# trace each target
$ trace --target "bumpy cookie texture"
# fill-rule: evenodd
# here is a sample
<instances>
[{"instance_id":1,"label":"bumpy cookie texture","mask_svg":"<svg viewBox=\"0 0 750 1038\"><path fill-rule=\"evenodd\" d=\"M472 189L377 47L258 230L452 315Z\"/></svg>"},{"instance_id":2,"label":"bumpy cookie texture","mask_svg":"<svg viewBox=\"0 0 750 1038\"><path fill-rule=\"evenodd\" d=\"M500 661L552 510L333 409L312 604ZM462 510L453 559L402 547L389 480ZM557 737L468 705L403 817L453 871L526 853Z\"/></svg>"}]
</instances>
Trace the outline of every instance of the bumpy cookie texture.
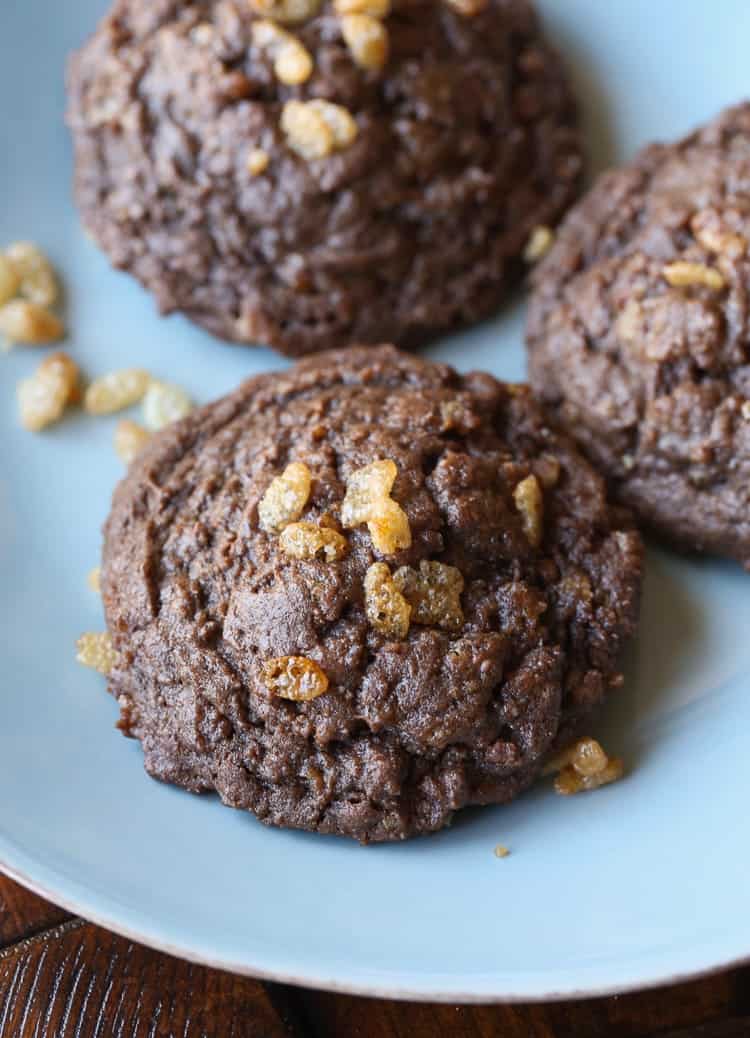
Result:
<instances>
[{"instance_id":1,"label":"bumpy cookie texture","mask_svg":"<svg viewBox=\"0 0 750 1038\"><path fill-rule=\"evenodd\" d=\"M180 310L221 338L270 345L293 356L341 345L395 341L408 348L451 326L476 321L495 309L522 268L518 259L536 226L554 223L576 194L582 165L573 104L559 61L543 40L529 0L491 0L487 4L463 5L441 0L396 0L392 3L300 2L293 8L257 0L117 0L111 13L69 66L69 119L76 150L76 195L85 225L116 266L132 273L154 293L162 313Z\"/></svg>"},{"instance_id":2,"label":"bumpy cookie texture","mask_svg":"<svg viewBox=\"0 0 750 1038\"><path fill-rule=\"evenodd\" d=\"M149 773L194 791L216 790L227 804L252 810L263 822L353 836L362 841L392 840L442 828L463 805L505 802L533 781L549 754L570 739L610 687L618 685L617 656L636 625L642 546L625 513L607 505L602 481L565 438L550 431L526 388L504 386L486 374L460 376L448 367L418 360L393 349L366 347L311 357L287 372L260 376L156 436L136 459L117 491L106 529L102 579L104 605L117 656L109 687L121 706L121 730L141 740ZM381 460L395 465L394 483L383 465L371 485L375 501L391 500L407 515L410 546L380 552L366 521L345 528L340 518L348 487L364 493L361 472ZM311 479L302 510L281 533L258 516L269 489L291 464L308 468ZM544 506L541 539L533 544L513 490L530 477L537 479ZM346 549L327 552L315 528L345 537ZM310 546L290 553L289 540Z\"/></svg>"},{"instance_id":3,"label":"bumpy cookie texture","mask_svg":"<svg viewBox=\"0 0 750 1038\"><path fill-rule=\"evenodd\" d=\"M536 271L528 328L531 380L557 422L574 434L591 458L607 473L622 500L635 508L646 522L685 548L713 552L750 561L750 107L745 104L722 113L714 122L679 143L647 147L629 166L607 173L566 220L550 253Z\"/></svg>"}]
</instances>

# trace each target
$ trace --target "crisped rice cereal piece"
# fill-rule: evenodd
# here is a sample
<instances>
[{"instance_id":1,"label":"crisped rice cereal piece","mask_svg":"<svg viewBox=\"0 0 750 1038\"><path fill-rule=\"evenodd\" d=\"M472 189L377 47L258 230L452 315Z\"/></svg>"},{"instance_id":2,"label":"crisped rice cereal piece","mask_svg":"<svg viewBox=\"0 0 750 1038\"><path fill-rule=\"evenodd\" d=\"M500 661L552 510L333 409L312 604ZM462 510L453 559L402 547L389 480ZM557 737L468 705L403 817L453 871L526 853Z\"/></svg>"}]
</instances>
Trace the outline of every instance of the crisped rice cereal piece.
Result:
<instances>
[{"instance_id":1,"label":"crisped rice cereal piece","mask_svg":"<svg viewBox=\"0 0 750 1038\"><path fill-rule=\"evenodd\" d=\"M324 694L329 686L329 681L323 670L315 661L303 656L281 656L264 661L262 668L263 682L271 693L280 698L301 702L310 701Z\"/></svg>"},{"instance_id":2,"label":"crisped rice cereal piece","mask_svg":"<svg viewBox=\"0 0 750 1038\"><path fill-rule=\"evenodd\" d=\"M4 336L11 344L38 345L46 345L57 341L65 335L64 325L58 317L41 305L26 299L15 299L0 306L0 335Z\"/></svg>"},{"instance_id":3,"label":"crisped rice cereal piece","mask_svg":"<svg viewBox=\"0 0 750 1038\"><path fill-rule=\"evenodd\" d=\"M144 394L142 406L144 423L149 430L156 431L175 421L184 418L192 409L193 405L188 395L183 389L176 385L155 380L151 380Z\"/></svg>"},{"instance_id":4,"label":"crisped rice cereal piece","mask_svg":"<svg viewBox=\"0 0 750 1038\"><path fill-rule=\"evenodd\" d=\"M259 523L262 529L269 533L279 533L288 525L300 518L310 495L312 477L309 469L305 464L293 463L288 464L282 475L275 477L267 489L258 506Z\"/></svg>"},{"instance_id":5,"label":"crisped rice cereal piece","mask_svg":"<svg viewBox=\"0 0 750 1038\"><path fill-rule=\"evenodd\" d=\"M118 655L114 648L110 634L106 632L85 632L78 640L76 644L76 660L85 666L96 670L107 677L118 661Z\"/></svg>"},{"instance_id":6,"label":"crisped rice cereal piece","mask_svg":"<svg viewBox=\"0 0 750 1038\"><path fill-rule=\"evenodd\" d=\"M45 358L38 368L34 375L21 381L17 388L19 408L22 426L31 431L39 431L49 425L59 421L69 403L74 399L78 385L79 369L73 360L64 352L57 352Z\"/></svg>"},{"instance_id":7,"label":"crisped rice cereal piece","mask_svg":"<svg viewBox=\"0 0 750 1038\"><path fill-rule=\"evenodd\" d=\"M132 368L114 371L101 376L90 383L86 390L84 398L84 409L91 415L106 415L122 410L140 401L149 387L150 375L144 369Z\"/></svg>"},{"instance_id":8,"label":"crisped rice cereal piece","mask_svg":"<svg viewBox=\"0 0 750 1038\"><path fill-rule=\"evenodd\" d=\"M341 512L342 525L347 529L366 523L376 550L383 554L389 555L411 546L411 532L406 514L398 503L390 497L390 493L397 475L397 467L391 459L379 459L351 473L346 482L347 489Z\"/></svg>"},{"instance_id":9,"label":"crisped rice cereal piece","mask_svg":"<svg viewBox=\"0 0 750 1038\"><path fill-rule=\"evenodd\" d=\"M113 440L115 452L126 465L130 464L151 437L151 433L141 425L129 419L121 419L115 428Z\"/></svg>"},{"instance_id":10,"label":"crisped rice cereal piece","mask_svg":"<svg viewBox=\"0 0 750 1038\"><path fill-rule=\"evenodd\" d=\"M334 562L344 557L348 549L348 543L345 537L334 529L319 526L309 522L292 522L281 531L279 539L279 549L289 557L301 560L311 560L321 556L327 562Z\"/></svg>"},{"instance_id":11,"label":"crisped rice cereal piece","mask_svg":"<svg viewBox=\"0 0 750 1038\"><path fill-rule=\"evenodd\" d=\"M365 595L365 610L369 624L380 633L388 637L403 640L408 633L412 608L393 579L388 564L380 562L370 566L365 575L364 585Z\"/></svg>"},{"instance_id":12,"label":"crisped rice cereal piece","mask_svg":"<svg viewBox=\"0 0 750 1038\"><path fill-rule=\"evenodd\" d=\"M36 305L46 308L53 306L59 298L59 284L51 263L39 247L30 242L15 242L4 251L17 273L19 278L18 293Z\"/></svg>"},{"instance_id":13,"label":"crisped rice cereal piece","mask_svg":"<svg viewBox=\"0 0 750 1038\"><path fill-rule=\"evenodd\" d=\"M421 560L418 572L411 567L401 567L393 575L394 586L401 592L412 607L411 620L418 624L439 626L449 630L455 630L461 627L464 621L460 598L464 588L464 579L458 568L436 561Z\"/></svg>"}]
</instances>

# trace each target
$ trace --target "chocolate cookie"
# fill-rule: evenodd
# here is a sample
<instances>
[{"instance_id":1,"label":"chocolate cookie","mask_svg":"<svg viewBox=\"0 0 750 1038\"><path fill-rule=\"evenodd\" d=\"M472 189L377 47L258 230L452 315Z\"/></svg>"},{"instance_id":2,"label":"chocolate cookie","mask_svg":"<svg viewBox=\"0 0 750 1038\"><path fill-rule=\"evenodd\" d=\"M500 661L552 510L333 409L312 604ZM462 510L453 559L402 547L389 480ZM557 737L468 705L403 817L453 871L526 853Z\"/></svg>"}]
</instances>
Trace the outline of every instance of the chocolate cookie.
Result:
<instances>
[{"instance_id":1,"label":"chocolate cookie","mask_svg":"<svg viewBox=\"0 0 750 1038\"><path fill-rule=\"evenodd\" d=\"M728 110L709 125L678 143L648 147L630 165L606 174L567 219L552 250L534 274L534 293L527 324L531 382L561 426L566 427L610 478L621 499L636 509L645 522L687 549L715 552L750 563L750 144L750 104Z\"/></svg>"},{"instance_id":2,"label":"chocolate cookie","mask_svg":"<svg viewBox=\"0 0 750 1038\"><path fill-rule=\"evenodd\" d=\"M121 708L120 728L142 742L148 773L196 792L215 789L226 804L251 810L265 823L350 835L364 842L397 839L442 828L463 805L506 802L533 781L550 752L569 740L611 686L618 686L617 655L636 627L642 546L625 513L607 505L602 480L564 437L552 432L525 387L503 385L486 374L467 375L381 347L332 352L304 361L288 372L260 376L156 436L118 487L105 531L102 584L107 621L119 657L109 685Z\"/></svg>"},{"instance_id":3,"label":"chocolate cookie","mask_svg":"<svg viewBox=\"0 0 750 1038\"><path fill-rule=\"evenodd\" d=\"M293 357L348 343L394 341L410 347L450 327L479 320L497 307L520 268L519 256L535 226L554 223L576 192L582 162L573 104L559 61L544 43L530 0L136 0L117 0L110 15L69 66L69 116L76 152L75 193L86 227L118 268L130 271L154 294L163 313L181 310L219 338L269 345Z\"/></svg>"}]
</instances>

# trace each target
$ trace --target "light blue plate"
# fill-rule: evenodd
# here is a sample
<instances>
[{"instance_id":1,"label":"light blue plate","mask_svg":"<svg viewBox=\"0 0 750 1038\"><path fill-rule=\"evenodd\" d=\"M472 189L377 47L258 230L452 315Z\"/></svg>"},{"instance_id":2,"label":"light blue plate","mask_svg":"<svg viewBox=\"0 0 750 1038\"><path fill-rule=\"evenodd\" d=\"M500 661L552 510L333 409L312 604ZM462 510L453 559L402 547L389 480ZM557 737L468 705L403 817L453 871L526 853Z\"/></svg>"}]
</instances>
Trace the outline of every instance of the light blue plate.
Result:
<instances>
[{"instance_id":1,"label":"light blue plate","mask_svg":"<svg viewBox=\"0 0 750 1038\"><path fill-rule=\"evenodd\" d=\"M2 457L0 461L0 862L6 871L72 909L149 944L227 968L317 986L380 994L449 1000L538 999L628 989L684 977L750 956L750 835L748 828L750 677L750 577L727 564L688 562L658 551L651 552L640 643L630 659L628 683L610 707L601 734L607 746L624 755L632 768L628 780L591 795L565 800L540 787L508 808L469 813L448 832L406 844L365 849L341 840L266 829L249 816L148 780L142 769L140 749L113 729L117 711L98 677L75 664L73 643L80 631L102 627L98 599L86 588L85 575L98 559L101 525L120 466L111 449L112 420L73 417L42 436L23 433L15 421L14 386L38 362L39 353L20 350L0 358ZM271 353L220 345L178 319L160 321L150 300L127 277L114 273L80 232L70 198L70 149L63 123L63 58L93 26L107 0L25 0L0 3L0 242L29 237L46 247L67 278L72 351L90 374L138 363L187 386L200 401L227 391L246 375L281 364ZM648 139L681 133L749 92L750 4L745 0L608 0L545 0L548 28L568 57L584 100L597 164L623 158ZM441 343L430 355L516 379L523 371L520 306L487 325ZM499 841L513 850L505 861L492 856Z\"/></svg>"}]
</instances>

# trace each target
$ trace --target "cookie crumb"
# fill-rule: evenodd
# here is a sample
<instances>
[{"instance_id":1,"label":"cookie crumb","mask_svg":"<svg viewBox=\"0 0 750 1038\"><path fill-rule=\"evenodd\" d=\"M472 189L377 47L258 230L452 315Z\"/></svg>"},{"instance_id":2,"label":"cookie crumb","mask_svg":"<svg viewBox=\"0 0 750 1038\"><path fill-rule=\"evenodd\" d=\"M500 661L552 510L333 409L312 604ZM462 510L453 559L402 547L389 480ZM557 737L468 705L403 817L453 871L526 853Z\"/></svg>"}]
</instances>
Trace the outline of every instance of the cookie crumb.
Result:
<instances>
[{"instance_id":1,"label":"cookie crumb","mask_svg":"<svg viewBox=\"0 0 750 1038\"><path fill-rule=\"evenodd\" d=\"M90 590L98 594L102 593L101 592L100 575L101 571L99 565L90 570L87 576L87 584Z\"/></svg>"},{"instance_id":2,"label":"cookie crumb","mask_svg":"<svg viewBox=\"0 0 750 1038\"><path fill-rule=\"evenodd\" d=\"M303 656L283 656L264 661L262 668L263 681L270 692L280 698L301 702L310 701L322 695L328 690L329 684L328 678L322 669L315 661Z\"/></svg>"},{"instance_id":3,"label":"cookie crumb","mask_svg":"<svg viewBox=\"0 0 750 1038\"><path fill-rule=\"evenodd\" d=\"M510 850L505 846L501 844L497 844L494 849L494 856L501 859L509 856Z\"/></svg>"}]
</instances>

